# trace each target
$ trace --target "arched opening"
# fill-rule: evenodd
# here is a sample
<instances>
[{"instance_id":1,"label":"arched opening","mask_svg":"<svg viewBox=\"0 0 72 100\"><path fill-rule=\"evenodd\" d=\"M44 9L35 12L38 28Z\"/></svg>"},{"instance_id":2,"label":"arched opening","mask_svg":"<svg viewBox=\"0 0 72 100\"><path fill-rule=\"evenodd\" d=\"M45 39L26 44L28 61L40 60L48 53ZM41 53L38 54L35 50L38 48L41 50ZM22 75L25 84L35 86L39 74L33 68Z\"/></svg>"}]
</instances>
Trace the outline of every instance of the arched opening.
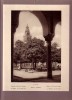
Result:
<instances>
[{"instance_id":1,"label":"arched opening","mask_svg":"<svg viewBox=\"0 0 72 100\"><path fill-rule=\"evenodd\" d=\"M20 40L24 41L25 30L28 23L28 25L30 30L30 35L31 33L32 38L36 37L41 39L44 40L43 34L46 33L48 33L48 28L47 23L43 15L41 14L43 13L37 12L32 12L26 11L22 11L21 13L20 11L19 18L19 24L17 28L15 33L14 34L14 44L15 42L15 41L19 39Z\"/></svg>"},{"instance_id":2,"label":"arched opening","mask_svg":"<svg viewBox=\"0 0 72 100\"><path fill-rule=\"evenodd\" d=\"M17 45L21 43L22 44L22 40L25 44L26 43L25 40L27 41L26 38L27 33L29 34L30 34L32 40L34 38L35 39L34 42L39 42L38 45L37 44L37 43L34 45L38 46L39 46L39 44L44 46L45 45L46 45L45 38L44 40L44 35L45 37L48 33L48 27L47 22L44 16L41 12L34 12L36 11L32 12L26 11L21 11L19 15L19 23L18 27L17 27L15 32L14 35L14 46L15 48L19 46ZM41 50L40 52L39 49L35 47L35 48L31 50L38 49L34 51L38 54L37 57L33 57L32 53L31 55L34 59L33 58L35 65L35 69L36 67L36 63L42 62L40 63L41 65L43 61L43 64L45 62L46 63L46 61L44 61L44 59L43 57L42 60L39 61L39 59L41 59L41 56L43 54L40 54L40 58L39 56L39 51L40 53L43 51ZM45 42L45 43L44 45L40 42L44 42L43 43ZM42 49L46 48L44 47L42 48L40 49ZM29 45L33 45L35 44L31 44ZM20 49L19 52L21 52ZM22 62L22 61L23 60L19 61ZM28 32L26 33L27 30ZM18 43L19 41L20 43ZM45 53L44 51L43 53ZM30 59L32 59L31 57ZM34 67L34 64L33 65ZM20 66L19 67L20 69Z\"/></svg>"},{"instance_id":3,"label":"arched opening","mask_svg":"<svg viewBox=\"0 0 72 100\"><path fill-rule=\"evenodd\" d=\"M44 36L46 36L48 33L48 24L46 20L46 19L42 13L43 12L32 11L34 12L25 11L21 11L19 15L19 23L18 27L17 27L15 32L14 33L14 45L17 39L18 41L18 39L24 41L23 38L24 40L23 36L24 38L25 29L27 25L27 23L30 29L30 33L32 37L36 37L41 39L45 41Z\"/></svg>"}]
</instances>

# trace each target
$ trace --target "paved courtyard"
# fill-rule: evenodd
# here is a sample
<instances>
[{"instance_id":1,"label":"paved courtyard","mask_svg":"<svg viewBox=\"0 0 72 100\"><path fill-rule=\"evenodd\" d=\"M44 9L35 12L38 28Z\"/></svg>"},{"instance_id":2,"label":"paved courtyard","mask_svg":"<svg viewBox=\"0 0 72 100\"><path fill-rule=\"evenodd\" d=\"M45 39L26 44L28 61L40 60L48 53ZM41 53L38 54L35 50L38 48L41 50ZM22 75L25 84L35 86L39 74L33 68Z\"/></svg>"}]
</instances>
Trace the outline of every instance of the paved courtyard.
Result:
<instances>
[{"instance_id":1,"label":"paved courtyard","mask_svg":"<svg viewBox=\"0 0 72 100\"><path fill-rule=\"evenodd\" d=\"M47 77L47 72L46 71L44 72L31 71L26 72L25 69L20 69L22 70L15 70L13 71L13 75L19 77L26 79L29 78L27 79L31 78L29 79L33 78L31 79L35 78L38 78L43 77L41 78ZM54 70L56 71L52 71L52 75L54 76L57 75L61 75L61 71L59 70Z\"/></svg>"}]
</instances>

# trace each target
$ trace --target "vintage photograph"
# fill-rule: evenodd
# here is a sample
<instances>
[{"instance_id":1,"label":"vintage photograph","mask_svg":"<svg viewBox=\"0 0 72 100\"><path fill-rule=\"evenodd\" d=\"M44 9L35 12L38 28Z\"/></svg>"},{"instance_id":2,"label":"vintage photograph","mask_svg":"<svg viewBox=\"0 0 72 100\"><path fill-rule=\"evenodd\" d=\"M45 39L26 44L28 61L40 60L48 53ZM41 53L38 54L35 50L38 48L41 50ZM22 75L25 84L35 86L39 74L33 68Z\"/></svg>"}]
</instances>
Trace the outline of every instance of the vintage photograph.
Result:
<instances>
[{"instance_id":1,"label":"vintage photograph","mask_svg":"<svg viewBox=\"0 0 72 100\"><path fill-rule=\"evenodd\" d=\"M3 90L6 91L69 91L69 5L3 5Z\"/></svg>"},{"instance_id":2,"label":"vintage photograph","mask_svg":"<svg viewBox=\"0 0 72 100\"><path fill-rule=\"evenodd\" d=\"M12 10L11 13L11 82L47 82L45 83L49 82L53 83L54 82L61 83L61 48L61 11L53 11L55 10L47 11L38 11L16 10Z\"/></svg>"}]
</instances>

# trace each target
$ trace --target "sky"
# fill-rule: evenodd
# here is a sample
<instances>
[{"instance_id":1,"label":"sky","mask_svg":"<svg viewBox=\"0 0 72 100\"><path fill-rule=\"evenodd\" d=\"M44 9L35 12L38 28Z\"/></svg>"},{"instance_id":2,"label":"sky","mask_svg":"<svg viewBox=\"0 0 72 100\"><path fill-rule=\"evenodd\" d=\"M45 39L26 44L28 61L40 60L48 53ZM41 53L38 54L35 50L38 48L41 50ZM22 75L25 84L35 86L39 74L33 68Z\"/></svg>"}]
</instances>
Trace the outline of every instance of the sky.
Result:
<instances>
[{"instance_id":1,"label":"sky","mask_svg":"<svg viewBox=\"0 0 72 100\"><path fill-rule=\"evenodd\" d=\"M33 39L35 37L41 39L45 41L44 37L43 36L43 31L42 26L39 20L35 15L28 11L22 11L21 13L20 11L19 18L19 24L16 30L14 37L14 43L18 40L24 41L25 30L27 25L29 26L31 36L32 36ZM61 46L61 27L59 23L58 23L55 28L55 35L53 39L52 43L56 42L59 46L60 48ZM46 42L45 43L46 45Z\"/></svg>"}]
</instances>

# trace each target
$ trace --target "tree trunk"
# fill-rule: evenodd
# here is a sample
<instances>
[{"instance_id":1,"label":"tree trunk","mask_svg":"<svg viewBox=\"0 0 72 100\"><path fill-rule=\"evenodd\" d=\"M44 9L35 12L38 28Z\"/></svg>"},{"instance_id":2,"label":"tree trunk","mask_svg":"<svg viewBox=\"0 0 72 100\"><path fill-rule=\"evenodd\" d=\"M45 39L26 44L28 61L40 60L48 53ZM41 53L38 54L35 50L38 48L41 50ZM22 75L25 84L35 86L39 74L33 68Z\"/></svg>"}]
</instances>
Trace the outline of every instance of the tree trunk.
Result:
<instances>
[{"instance_id":1,"label":"tree trunk","mask_svg":"<svg viewBox=\"0 0 72 100\"><path fill-rule=\"evenodd\" d=\"M32 65L34 70L35 69L34 62L33 58L32 60Z\"/></svg>"},{"instance_id":2,"label":"tree trunk","mask_svg":"<svg viewBox=\"0 0 72 100\"><path fill-rule=\"evenodd\" d=\"M36 61L35 63L35 70L36 68Z\"/></svg>"}]
</instances>

